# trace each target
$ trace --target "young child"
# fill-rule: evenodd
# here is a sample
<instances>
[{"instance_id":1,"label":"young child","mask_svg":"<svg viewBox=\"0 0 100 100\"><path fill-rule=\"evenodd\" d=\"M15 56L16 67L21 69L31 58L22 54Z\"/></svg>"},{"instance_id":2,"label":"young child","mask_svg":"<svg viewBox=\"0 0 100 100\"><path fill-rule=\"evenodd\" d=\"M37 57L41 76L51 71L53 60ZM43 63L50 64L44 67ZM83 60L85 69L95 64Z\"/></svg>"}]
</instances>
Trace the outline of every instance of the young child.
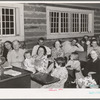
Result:
<instances>
[{"instance_id":1,"label":"young child","mask_svg":"<svg viewBox=\"0 0 100 100\"><path fill-rule=\"evenodd\" d=\"M67 69L74 70L75 70L75 74L76 78L77 79L85 77L82 75L81 68L80 64L79 57L78 53L74 52L73 52L70 57L70 59L66 65Z\"/></svg>"},{"instance_id":2,"label":"young child","mask_svg":"<svg viewBox=\"0 0 100 100\"><path fill-rule=\"evenodd\" d=\"M34 73L36 72L34 65L34 59L32 57L30 52L28 51L26 51L24 55L25 57L24 63L25 69L30 71Z\"/></svg>"}]
</instances>

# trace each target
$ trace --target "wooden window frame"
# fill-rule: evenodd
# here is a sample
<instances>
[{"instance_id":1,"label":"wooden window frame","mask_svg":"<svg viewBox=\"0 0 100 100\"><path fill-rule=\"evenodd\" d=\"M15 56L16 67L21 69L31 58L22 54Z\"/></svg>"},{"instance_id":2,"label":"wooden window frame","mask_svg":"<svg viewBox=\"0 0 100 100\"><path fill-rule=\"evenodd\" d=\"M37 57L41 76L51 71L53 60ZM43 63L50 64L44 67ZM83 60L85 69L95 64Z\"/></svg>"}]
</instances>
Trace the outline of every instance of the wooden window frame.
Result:
<instances>
[{"instance_id":1,"label":"wooden window frame","mask_svg":"<svg viewBox=\"0 0 100 100\"><path fill-rule=\"evenodd\" d=\"M51 39L62 38L66 38L77 37L81 37L85 35L92 36L94 35L94 11L93 10L89 10L77 9L68 8L56 7L48 6L46 7L46 11L47 25L47 39ZM50 32L50 25L49 18L49 14L50 10L52 13L52 11L59 12L68 12L69 16L68 17L68 29L69 31L62 34L61 32L56 33L52 34ZM79 32L71 32L71 14L73 14L74 13L78 13L80 18L80 14L88 14L88 20L89 18L88 23L88 32L80 32L80 30L79 28ZM80 21L79 19L79 23L80 25Z\"/></svg>"}]
</instances>

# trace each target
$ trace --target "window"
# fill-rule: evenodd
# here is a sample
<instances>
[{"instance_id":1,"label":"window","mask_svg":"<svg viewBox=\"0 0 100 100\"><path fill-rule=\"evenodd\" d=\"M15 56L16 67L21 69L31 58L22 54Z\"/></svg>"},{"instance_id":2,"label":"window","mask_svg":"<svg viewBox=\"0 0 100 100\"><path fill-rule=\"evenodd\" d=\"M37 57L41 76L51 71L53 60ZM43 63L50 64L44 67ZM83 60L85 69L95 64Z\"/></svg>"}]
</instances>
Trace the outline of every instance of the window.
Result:
<instances>
[{"instance_id":1,"label":"window","mask_svg":"<svg viewBox=\"0 0 100 100\"><path fill-rule=\"evenodd\" d=\"M2 24L1 31L1 35L5 36L6 35L15 35L15 12L14 14L15 10L16 9L8 8L1 8L2 12Z\"/></svg>"},{"instance_id":2,"label":"window","mask_svg":"<svg viewBox=\"0 0 100 100\"><path fill-rule=\"evenodd\" d=\"M50 38L61 38L74 37L78 37L86 35L92 36L94 33L93 27L93 23L94 11L90 10L86 10L74 9L63 8L59 7L60 8L56 7L47 7L47 36L48 40Z\"/></svg>"},{"instance_id":3,"label":"window","mask_svg":"<svg viewBox=\"0 0 100 100\"><path fill-rule=\"evenodd\" d=\"M24 21L23 12L23 4L0 4L0 37L2 40L3 41L10 40L12 41L16 39L23 41L24 39L24 28L23 19Z\"/></svg>"}]
</instances>

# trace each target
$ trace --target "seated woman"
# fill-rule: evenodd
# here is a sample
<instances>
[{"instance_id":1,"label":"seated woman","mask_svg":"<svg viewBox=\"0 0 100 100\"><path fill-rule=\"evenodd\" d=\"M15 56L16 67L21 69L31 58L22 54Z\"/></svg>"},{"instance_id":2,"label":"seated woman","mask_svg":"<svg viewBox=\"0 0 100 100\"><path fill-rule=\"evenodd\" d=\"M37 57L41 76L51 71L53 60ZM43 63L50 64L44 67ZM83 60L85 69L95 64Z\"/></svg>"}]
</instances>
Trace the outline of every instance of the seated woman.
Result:
<instances>
[{"instance_id":1,"label":"seated woman","mask_svg":"<svg viewBox=\"0 0 100 100\"><path fill-rule=\"evenodd\" d=\"M99 86L100 84L100 59L98 58L98 54L96 50L92 50L90 53L90 55L92 59L91 59L88 61L87 62L86 66L84 70L85 77L86 76L92 76L93 80L94 78L96 82Z\"/></svg>"},{"instance_id":2,"label":"seated woman","mask_svg":"<svg viewBox=\"0 0 100 100\"><path fill-rule=\"evenodd\" d=\"M60 81L47 85L45 85L41 88L63 88L64 86L64 84L68 77L68 73L65 67L65 59L62 57L60 57L56 59L55 62L56 63L52 63L52 67L50 71L49 69L48 72L52 71L51 72L51 76L52 76L56 77L60 79Z\"/></svg>"},{"instance_id":3,"label":"seated woman","mask_svg":"<svg viewBox=\"0 0 100 100\"><path fill-rule=\"evenodd\" d=\"M4 55L4 48L2 42L0 45L0 65L4 68L9 66L9 64L6 60L6 57Z\"/></svg>"},{"instance_id":4,"label":"seated woman","mask_svg":"<svg viewBox=\"0 0 100 100\"><path fill-rule=\"evenodd\" d=\"M4 45L3 57L5 57L6 62L7 60L7 55L9 55L13 48L13 45L11 41L6 41L5 40Z\"/></svg>"},{"instance_id":5,"label":"seated woman","mask_svg":"<svg viewBox=\"0 0 100 100\"><path fill-rule=\"evenodd\" d=\"M87 53L89 59L90 55L90 52L93 50L95 50L98 54L99 59L100 57L100 46L98 44L96 39L95 39L91 41L91 46L88 46Z\"/></svg>"},{"instance_id":6,"label":"seated woman","mask_svg":"<svg viewBox=\"0 0 100 100\"><path fill-rule=\"evenodd\" d=\"M35 66L36 71L40 72L44 72L45 73L47 69L48 65L47 52L45 47L43 46L39 46L38 51L37 49L37 54L33 56L34 64L34 68Z\"/></svg>"},{"instance_id":7,"label":"seated woman","mask_svg":"<svg viewBox=\"0 0 100 100\"><path fill-rule=\"evenodd\" d=\"M54 43L53 47L51 51L51 57L54 59L60 57L64 57L64 52L62 48L61 41L60 40L56 40Z\"/></svg>"},{"instance_id":8,"label":"seated woman","mask_svg":"<svg viewBox=\"0 0 100 100\"><path fill-rule=\"evenodd\" d=\"M7 60L10 65L13 66L20 68L24 68L23 67L24 56L25 50L20 48L20 41L16 40L15 40L11 43L13 43L13 48L15 49L11 50L11 51L7 56Z\"/></svg>"}]
</instances>

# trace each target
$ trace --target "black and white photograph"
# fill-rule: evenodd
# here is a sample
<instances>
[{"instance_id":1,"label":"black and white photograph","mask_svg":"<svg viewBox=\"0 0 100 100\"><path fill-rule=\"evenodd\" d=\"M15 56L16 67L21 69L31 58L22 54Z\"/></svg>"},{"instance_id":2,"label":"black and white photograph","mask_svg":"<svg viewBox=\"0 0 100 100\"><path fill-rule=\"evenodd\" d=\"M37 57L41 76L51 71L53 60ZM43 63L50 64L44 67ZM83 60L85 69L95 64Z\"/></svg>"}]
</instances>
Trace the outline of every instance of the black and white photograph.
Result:
<instances>
[{"instance_id":1,"label":"black and white photograph","mask_svg":"<svg viewBox=\"0 0 100 100\"><path fill-rule=\"evenodd\" d=\"M37 92L37 88L42 94L42 91L40 90L49 91L49 93L54 92L54 96L57 91L60 92L64 91L69 90L69 91L74 90L79 92L83 90L87 91L88 90L92 90L87 93L91 96L95 95L99 96L100 92L99 90L100 86L100 2L82 2L84 3L78 2L47 2L49 1L44 2L40 1L34 2L25 2L0 2L0 89L5 89L9 90L10 89L22 89L20 90L28 89L28 91L32 91ZM72 95L70 93L70 98ZM2 91L0 90L0 94Z\"/></svg>"}]
</instances>

